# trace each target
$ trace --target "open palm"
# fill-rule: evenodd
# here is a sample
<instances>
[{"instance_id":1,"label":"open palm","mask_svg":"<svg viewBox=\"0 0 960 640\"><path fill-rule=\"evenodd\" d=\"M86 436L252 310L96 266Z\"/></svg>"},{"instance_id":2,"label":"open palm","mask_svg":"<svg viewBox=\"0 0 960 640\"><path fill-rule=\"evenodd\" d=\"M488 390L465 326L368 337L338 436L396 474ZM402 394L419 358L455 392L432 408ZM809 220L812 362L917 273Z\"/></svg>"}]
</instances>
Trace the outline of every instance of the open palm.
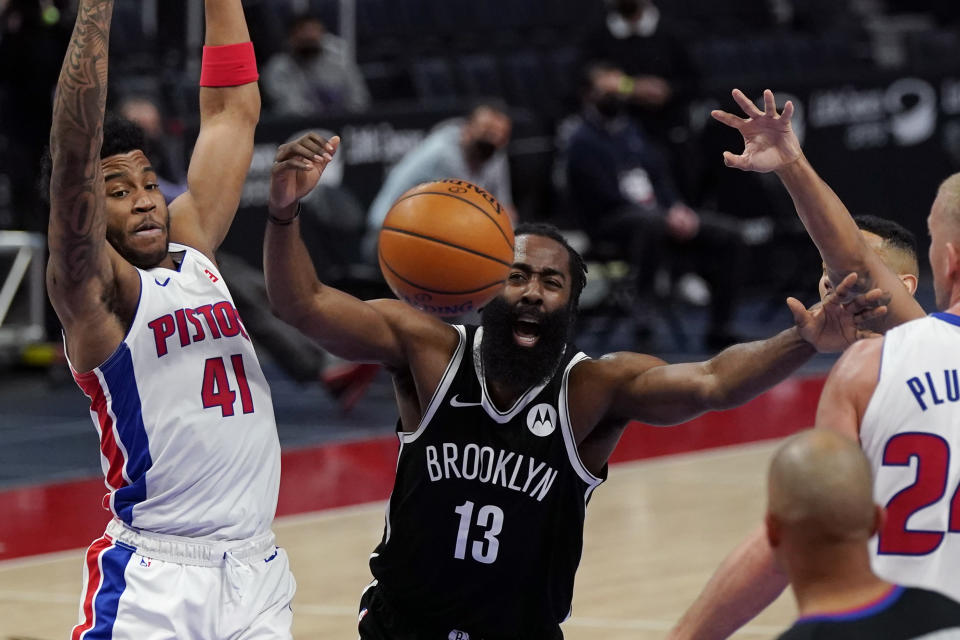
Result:
<instances>
[{"instance_id":1,"label":"open palm","mask_svg":"<svg viewBox=\"0 0 960 640\"><path fill-rule=\"evenodd\" d=\"M770 90L764 91L764 112L760 110L749 98L738 89L734 89L732 93L734 99L748 117L742 118L721 110L715 110L710 113L718 121L739 131L744 138L744 151L739 156L729 151L724 152L725 165L743 170L764 173L777 170L797 160L802 154L799 142L791 126L791 120L794 109L792 102L788 102L784 105L783 112L778 115L773 94Z\"/></svg>"}]
</instances>

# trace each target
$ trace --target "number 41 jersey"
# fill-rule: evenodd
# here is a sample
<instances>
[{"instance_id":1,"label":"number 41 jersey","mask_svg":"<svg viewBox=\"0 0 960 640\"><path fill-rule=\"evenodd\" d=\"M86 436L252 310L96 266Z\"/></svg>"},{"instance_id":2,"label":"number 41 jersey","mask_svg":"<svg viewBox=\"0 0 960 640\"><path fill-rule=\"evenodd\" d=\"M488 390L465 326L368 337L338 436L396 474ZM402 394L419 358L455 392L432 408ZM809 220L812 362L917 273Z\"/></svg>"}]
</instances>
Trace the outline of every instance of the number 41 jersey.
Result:
<instances>
[{"instance_id":1,"label":"number 41 jersey","mask_svg":"<svg viewBox=\"0 0 960 640\"><path fill-rule=\"evenodd\" d=\"M389 502L383 540L370 560L379 591L396 615L419 629L474 638L552 637L570 611L575 571L580 561L585 508L591 493L603 480L591 474L580 460L568 418L567 387L571 368L586 356L569 345L553 377L526 392L509 410L501 412L493 405L486 388L480 355L482 328L456 326L462 339L415 433L400 433L400 449L395 485Z\"/></svg>"},{"instance_id":2,"label":"number 41 jersey","mask_svg":"<svg viewBox=\"0 0 960 640\"><path fill-rule=\"evenodd\" d=\"M127 335L108 360L88 373L74 373L75 380L91 401L91 415L100 437L101 463L109 493L109 507L116 517L132 527L157 533L214 540L240 540L269 532L275 511L280 476L280 451L270 393L252 345L217 267L198 250L170 243L170 252L184 251L179 270L159 268L138 271L141 284L139 304Z\"/></svg>"},{"instance_id":3,"label":"number 41 jersey","mask_svg":"<svg viewBox=\"0 0 960 640\"><path fill-rule=\"evenodd\" d=\"M862 419L860 438L863 449L870 461L874 475L874 499L886 508L887 516L882 531L870 542L874 570L887 580L945 593L955 599L960 599L960 480L960 385L958 381L958 355L960 351L960 317L946 313L935 313L926 318L910 321L885 333L879 379Z\"/></svg>"}]
</instances>

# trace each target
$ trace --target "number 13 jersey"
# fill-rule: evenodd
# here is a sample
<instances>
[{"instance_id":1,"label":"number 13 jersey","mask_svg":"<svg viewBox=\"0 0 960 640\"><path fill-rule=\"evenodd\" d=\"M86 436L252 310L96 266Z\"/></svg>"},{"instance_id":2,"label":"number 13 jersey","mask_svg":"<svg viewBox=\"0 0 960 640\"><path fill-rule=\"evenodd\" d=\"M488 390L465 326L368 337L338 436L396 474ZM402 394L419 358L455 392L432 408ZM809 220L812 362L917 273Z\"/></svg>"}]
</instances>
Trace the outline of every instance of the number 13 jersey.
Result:
<instances>
[{"instance_id":1,"label":"number 13 jersey","mask_svg":"<svg viewBox=\"0 0 960 640\"><path fill-rule=\"evenodd\" d=\"M574 577L581 555L585 509L592 490L604 480L591 474L580 461L569 420L567 401L568 378L573 365L587 357L569 345L552 377L524 394L507 412L496 409L487 393L480 355L482 328L456 326L461 335L459 345L415 433L399 433L400 447L395 485L388 506L383 540L371 558L371 568L385 599L403 620L414 621L418 628L467 632L470 637L536 637L537 632L550 633L570 612Z\"/></svg>"},{"instance_id":2,"label":"number 13 jersey","mask_svg":"<svg viewBox=\"0 0 960 640\"><path fill-rule=\"evenodd\" d=\"M887 508L886 520L880 534L871 541L873 567L878 574L888 580L941 592L955 599L960 599L960 496L960 388L958 384L958 355L960 351L960 316L935 312L931 316L906 323L887 332L884 337L879 379L862 418L859 439L874 471L874 500Z\"/></svg>"},{"instance_id":3,"label":"number 13 jersey","mask_svg":"<svg viewBox=\"0 0 960 640\"><path fill-rule=\"evenodd\" d=\"M170 252L184 251L179 270L160 268L139 271L141 289L139 303L127 335L109 359L92 371L73 375L91 402L91 416L100 436L101 464L109 492L109 507L116 517L133 527L156 533L215 540L241 540L269 532L276 507L280 472L280 452L270 392L252 345L218 269L208 258L195 249L170 243Z\"/></svg>"}]
</instances>

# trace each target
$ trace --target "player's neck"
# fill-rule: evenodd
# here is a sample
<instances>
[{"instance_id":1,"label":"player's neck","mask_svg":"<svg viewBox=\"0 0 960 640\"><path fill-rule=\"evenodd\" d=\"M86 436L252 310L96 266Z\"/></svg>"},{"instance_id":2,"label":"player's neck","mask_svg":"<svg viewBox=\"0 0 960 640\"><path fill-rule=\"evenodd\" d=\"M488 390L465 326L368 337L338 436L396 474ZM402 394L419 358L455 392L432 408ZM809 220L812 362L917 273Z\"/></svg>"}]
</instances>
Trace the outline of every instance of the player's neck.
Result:
<instances>
[{"instance_id":1,"label":"player's neck","mask_svg":"<svg viewBox=\"0 0 960 640\"><path fill-rule=\"evenodd\" d=\"M486 384L488 393L493 404L501 412L509 410L527 389L514 389L504 383L492 380L487 376Z\"/></svg>"},{"instance_id":2,"label":"player's neck","mask_svg":"<svg viewBox=\"0 0 960 640\"><path fill-rule=\"evenodd\" d=\"M877 577L870 568L869 556L864 545L860 543L854 545L835 545L825 550L821 549L803 554L803 557L789 563L787 570L797 602L800 615L807 616L837 613L859 608L880 599L891 588L891 584Z\"/></svg>"},{"instance_id":3,"label":"player's neck","mask_svg":"<svg viewBox=\"0 0 960 640\"><path fill-rule=\"evenodd\" d=\"M960 291L958 294L951 299L950 306L943 311L951 314L960 316Z\"/></svg>"}]
</instances>

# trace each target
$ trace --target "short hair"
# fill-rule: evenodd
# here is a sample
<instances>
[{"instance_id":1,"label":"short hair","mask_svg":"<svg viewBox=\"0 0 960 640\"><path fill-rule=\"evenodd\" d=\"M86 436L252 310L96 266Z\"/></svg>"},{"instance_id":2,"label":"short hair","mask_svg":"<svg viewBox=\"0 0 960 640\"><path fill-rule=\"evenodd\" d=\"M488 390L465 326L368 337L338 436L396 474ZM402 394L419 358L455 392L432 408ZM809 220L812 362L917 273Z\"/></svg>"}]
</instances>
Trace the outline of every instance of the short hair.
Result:
<instances>
[{"instance_id":1,"label":"short hair","mask_svg":"<svg viewBox=\"0 0 960 640\"><path fill-rule=\"evenodd\" d=\"M293 15L287 20L286 27L286 32L289 35L304 25L317 23L326 30L326 24L316 15L309 12L301 12Z\"/></svg>"},{"instance_id":2,"label":"short hair","mask_svg":"<svg viewBox=\"0 0 960 640\"><path fill-rule=\"evenodd\" d=\"M888 244L909 254L913 260L918 261L918 245L915 235L903 226L895 221L872 215L858 215L853 218L859 229L879 236Z\"/></svg>"},{"instance_id":3,"label":"short hair","mask_svg":"<svg viewBox=\"0 0 960 640\"><path fill-rule=\"evenodd\" d=\"M940 185L937 192L937 198L940 199L948 220L955 225L960 221L960 172L951 175L944 180Z\"/></svg>"},{"instance_id":4,"label":"short hair","mask_svg":"<svg viewBox=\"0 0 960 640\"><path fill-rule=\"evenodd\" d=\"M126 153L137 150L147 153L145 133L139 125L113 112L109 112L105 117L103 131L103 142L100 153L100 158L103 159L114 155Z\"/></svg>"},{"instance_id":5,"label":"short hair","mask_svg":"<svg viewBox=\"0 0 960 640\"><path fill-rule=\"evenodd\" d=\"M556 226L546 223L521 223L514 230L515 237L526 235L535 235L551 239L562 245L567 251L569 255L569 269L571 277L571 287L570 306L575 312L579 306L579 299L587 280L587 266L581 255L572 247Z\"/></svg>"},{"instance_id":6,"label":"short hair","mask_svg":"<svg viewBox=\"0 0 960 640\"><path fill-rule=\"evenodd\" d=\"M148 153L145 134L139 125L112 112L108 112L105 116L103 127L103 141L100 152L100 159L137 150ZM50 203L50 185L52 170L52 159L49 146L44 149L41 160L40 175L38 183L38 190L42 202L49 207Z\"/></svg>"},{"instance_id":7,"label":"short hair","mask_svg":"<svg viewBox=\"0 0 960 640\"><path fill-rule=\"evenodd\" d=\"M479 111L486 109L505 116L510 120L510 108L506 101L500 98L494 97L483 97L472 100L466 113L467 120L472 120Z\"/></svg>"}]
</instances>

